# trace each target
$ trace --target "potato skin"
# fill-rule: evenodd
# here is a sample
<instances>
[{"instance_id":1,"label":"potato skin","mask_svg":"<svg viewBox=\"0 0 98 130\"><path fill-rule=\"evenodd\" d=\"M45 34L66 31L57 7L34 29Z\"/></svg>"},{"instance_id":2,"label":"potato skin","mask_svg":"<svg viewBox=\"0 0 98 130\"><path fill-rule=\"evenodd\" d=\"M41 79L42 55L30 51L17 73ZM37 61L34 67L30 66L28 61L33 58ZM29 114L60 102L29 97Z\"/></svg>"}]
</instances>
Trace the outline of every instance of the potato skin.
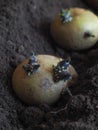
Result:
<instances>
[{"instance_id":1,"label":"potato skin","mask_svg":"<svg viewBox=\"0 0 98 130\"><path fill-rule=\"evenodd\" d=\"M87 49L93 46L98 40L98 18L95 14L88 10L80 8L70 8L70 13L72 17L72 21L68 22L62 23L60 16L60 14L57 14L54 19L52 23L51 24L51 29L50 27L51 34L54 39L56 42L57 43L62 47L69 50L82 50ZM85 33L87 32L91 32L94 36L95 37L85 37Z\"/></svg>"},{"instance_id":2,"label":"potato skin","mask_svg":"<svg viewBox=\"0 0 98 130\"><path fill-rule=\"evenodd\" d=\"M95 9L98 9L98 0L85 0L85 2L89 5ZM83 1L84 1L84 0L83 0Z\"/></svg>"},{"instance_id":3,"label":"potato skin","mask_svg":"<svg viewBox=\"0 0 98 130\"><path fill-rule=\"evenodd\" d=\"M28 59L23 61L19 66L18 64L18 66L14 72L12 79L12 82L13 88L15 92L21 100L25 102L27 104L35 104L44 103L51 104L57 101L60 96L60 95L62 91L67 85L70 86L74 83L76 82L78 75L74 68L70 65L69 70L68 70L71 74L73 77L72 81L66 81L64 82L63 80L56 83L53 80L53 70L52 66L57 64L58 63L60 59L56 57L48 55L38 55L37 58L39 62L40 66L41 64L39 72L37 72L31 75L32 76L27 76L23 68L23 65L28 63ZM68 84L69 82L70 84L70 85Z\"/></svg>"}]
</instances>

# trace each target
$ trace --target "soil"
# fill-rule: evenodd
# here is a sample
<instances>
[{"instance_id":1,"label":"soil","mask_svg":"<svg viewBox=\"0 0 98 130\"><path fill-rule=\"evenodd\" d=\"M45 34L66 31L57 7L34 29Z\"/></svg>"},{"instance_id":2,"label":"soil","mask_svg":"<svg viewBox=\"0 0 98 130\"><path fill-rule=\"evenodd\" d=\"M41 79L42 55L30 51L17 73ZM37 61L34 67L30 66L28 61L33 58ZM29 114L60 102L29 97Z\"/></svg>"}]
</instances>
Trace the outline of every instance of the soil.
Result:
<instances>
[{"instance_id":1,"label":"soil","mask_svg":"<svg viewBox=\"0 0 98 130\"><path fill-rule=\"evenodd\" d=\"M70 52L63 49L57 46L53 40L50 33L50 24L52 20L56 13L58 13L61 8L72 7L79 7L88 8L82 1L78 0L1 0L0 3L0 62L0 106L0 130L59 130L63 129L70 130L98 130L98 45L88 50L81 52ZM62 58L66 58L67 56L71 56L71 63L76 69L79 74L79 79L76 85L69 88L72 94L71 97L67 91L61 96L58 102L51 106L44 104L28 106L19 99L13 91L11 81L13 72L18 64L30 55L30 52L33 50L36 54L49 54L62 57ZM91 10L95 12L97 11Z\"/></svg>"}]
</instances>

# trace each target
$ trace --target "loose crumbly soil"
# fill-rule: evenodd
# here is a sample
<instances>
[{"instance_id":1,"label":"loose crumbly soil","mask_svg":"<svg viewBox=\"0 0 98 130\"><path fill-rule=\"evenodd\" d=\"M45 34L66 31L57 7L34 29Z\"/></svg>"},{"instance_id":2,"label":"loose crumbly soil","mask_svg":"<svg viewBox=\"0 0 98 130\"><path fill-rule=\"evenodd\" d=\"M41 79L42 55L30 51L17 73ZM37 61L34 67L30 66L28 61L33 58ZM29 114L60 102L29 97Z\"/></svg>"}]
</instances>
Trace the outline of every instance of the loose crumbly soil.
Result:
<instances>
[{"instance_id":1,"label":"loose crumbly soil","mask_svg":"<svg viewBox=\"0 0 98 130\"><path fill-rule=\"evenodd\" d=\"M69 52L57 46L53 40L50 33L50 24L52 20L56 13L58 13L61 8L72 7L81 7L88 8L82 1L78 0L0 0L0 62L0 121L0 130L62 130L98 130L98 47L97 45L89 50L81 52ZM58 102L51 106L44 104L28 106L19 99L15 94L12 88L11 80L13 72L18 64L26 58L27 58L32 50L37 54L49 54L62 57L62 58L66 58L67 56L71 56L71 63L76 69L79 74L79 79L76 85L69 88L72 94L72 96L69 95L67 91L63 94Z\"/></svg>"}]
</instances>

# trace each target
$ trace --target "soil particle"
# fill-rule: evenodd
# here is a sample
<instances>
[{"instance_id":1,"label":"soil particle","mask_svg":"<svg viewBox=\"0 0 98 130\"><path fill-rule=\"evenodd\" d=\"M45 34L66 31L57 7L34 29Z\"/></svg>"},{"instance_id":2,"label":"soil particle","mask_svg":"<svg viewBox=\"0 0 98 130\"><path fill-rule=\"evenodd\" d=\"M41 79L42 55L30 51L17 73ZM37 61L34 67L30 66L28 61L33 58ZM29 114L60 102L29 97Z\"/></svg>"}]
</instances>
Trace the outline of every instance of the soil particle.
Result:
<instances>
[{"instance_id":1,"label":"soil particle","mask_svg":"<svg viewBox=\"0 0 98 130\"><path fill-rule=\"evenodd\" d=\"M36 107L29 107L21 111L21 113L19 113L20 120L27 129L29 125L30 128L30 126L34 126L39 125L43 120L44 114L45 113L38 108Z\"/></svg>"},{"instance_id":2,"label":"soil particle","mask_svg":"<svg viewBox=\"0 0 98 130\"><path fill-rule=\"evenodd\" d=\"M67 110L66 108L67 112L68 119L76 121L75 120L81 119L79 118L84 118L84 116L86 116L85 119L86 118L91 114L93 114L93 110L94 112L93 107L92 105L89 97L87 96L78 95L73 97L72 98L69 102L67 106Z\"/></svg>"},{"instance_id":3,"label":"soil particle","mask_svg":"<svg viewBox=\"0 0 98 130\"><path fill-rule=\"evenodd\" d=\"M0 130L4 130L2 129L6 130L9 129L7 130L11 130L11 128L10 123L8 117L9 119L9 114L7 110L6 111L2 108L0 108Z\"/></svg>"}]
</instances>

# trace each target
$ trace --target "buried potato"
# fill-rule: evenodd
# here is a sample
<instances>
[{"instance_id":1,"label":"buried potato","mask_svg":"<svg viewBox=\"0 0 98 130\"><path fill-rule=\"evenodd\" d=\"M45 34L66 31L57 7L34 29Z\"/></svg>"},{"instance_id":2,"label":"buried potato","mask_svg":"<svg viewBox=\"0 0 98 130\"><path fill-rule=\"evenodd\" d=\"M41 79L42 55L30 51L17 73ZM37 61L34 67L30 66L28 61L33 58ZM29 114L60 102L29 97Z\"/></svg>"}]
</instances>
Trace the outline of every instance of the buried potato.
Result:
<instances>
[{"instance_id":1,"label":"buried potato","mask_svg":"<svg viewBox=\"0 0 98 130\"><path fill-rule=\"evenodd\" d=\"M56 15L52 23L51 24L51 32L52 36L56 42L57 43L62 47L69 50L80 50L87 49L93 46L98 40L98 17L92 12L88 10L80 8L72 8L68 9L62 9L60 13Z\"/></svg>"},{"instance_id":2,"label":"buried potato","mask_svg":"<svg viewBox=\"0 0 98 130\"><path fill-rule=\"evenodd\" d=\"M15 92L21 100L28 104L35 104L44 103L51 104L55 102L59 99L60 95L65 88L70 86L76 82L77 80L78 75L72 65L70 65L70 62L54 56L48 55L39 55L35 56L33 52L30 58L23 61L15 70L12 78L12 82L13 88Z\"/></svg>"}]
</instances>

